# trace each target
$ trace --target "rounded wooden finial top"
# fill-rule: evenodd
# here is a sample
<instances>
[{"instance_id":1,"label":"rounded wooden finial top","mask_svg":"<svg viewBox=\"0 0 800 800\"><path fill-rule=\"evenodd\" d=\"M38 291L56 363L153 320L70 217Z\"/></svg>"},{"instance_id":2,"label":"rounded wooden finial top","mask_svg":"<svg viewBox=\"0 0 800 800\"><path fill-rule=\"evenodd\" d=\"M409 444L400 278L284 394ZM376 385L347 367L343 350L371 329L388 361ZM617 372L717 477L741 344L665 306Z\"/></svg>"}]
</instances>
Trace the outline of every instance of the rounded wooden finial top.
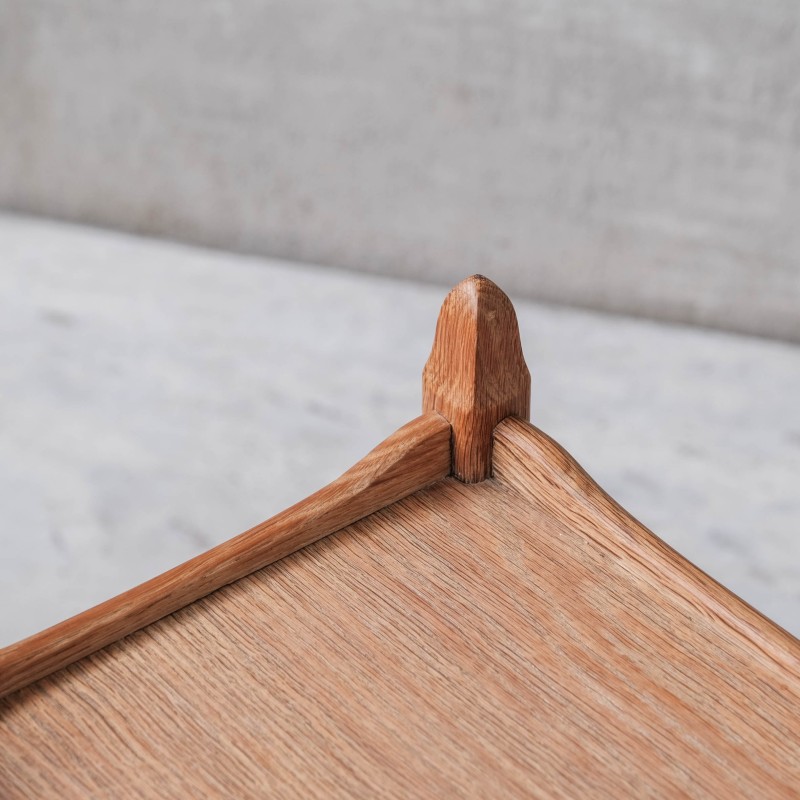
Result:
<instances>
[{"instance_id":1,"label":"rounded wooden finial top","mask_svg":"<svg viewBox=\"0 0 800 800\"><path fill-rule=\"evenodd\" d=\"M528 419L530 402L530 375L523 357L516 315L511 301L497 285L483 275L474 275L458 284L447 296L440 311L432 351L423 372L423 411L438 411L451 423L453 434L453 475L466 482L477 482L489 477L491 470L491 439L494 428L505 417L513 415Z\"/></svg>"}]
</instances>

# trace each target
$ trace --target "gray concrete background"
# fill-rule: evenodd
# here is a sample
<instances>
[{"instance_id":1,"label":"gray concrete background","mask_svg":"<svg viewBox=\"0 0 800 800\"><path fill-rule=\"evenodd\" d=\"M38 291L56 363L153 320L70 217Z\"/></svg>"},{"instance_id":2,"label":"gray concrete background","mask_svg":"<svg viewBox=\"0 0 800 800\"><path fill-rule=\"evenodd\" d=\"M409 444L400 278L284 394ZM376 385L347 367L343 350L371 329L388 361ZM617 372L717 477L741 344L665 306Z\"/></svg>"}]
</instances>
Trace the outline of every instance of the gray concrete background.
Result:
<instances>
[{"instance_id":1,"label":"gray concrete background","mask_svg":"<svg viewBox=\"0 0 800 800\"><path fill-rule=\"evenodd\" d=\"M384 0L378 3L307 0L201 0L164 3L153 0L0 0L0 206L248 252L449 283L475 271L488 272L517 295L800 340L800 6L793 0L585 0L571 2Z\"/></svg>"},{"instance_id":2,"label":"gray concrete background","mask_svg":"<svg viewBox=\"0 0 800 800\"><path fill-rule=\"evenodd\" d=\"M420 412L421 370L431 345L438 310L447 288L241 256L0 214L0 645L9 643L124 590L263 520L337 476L392 431ZM800 635L800 349L797 345L542 305L516 299L523 346L532 375L532 420L566 447L614 498L691 560L791 631Z\"/></svg>"}]
</instances>

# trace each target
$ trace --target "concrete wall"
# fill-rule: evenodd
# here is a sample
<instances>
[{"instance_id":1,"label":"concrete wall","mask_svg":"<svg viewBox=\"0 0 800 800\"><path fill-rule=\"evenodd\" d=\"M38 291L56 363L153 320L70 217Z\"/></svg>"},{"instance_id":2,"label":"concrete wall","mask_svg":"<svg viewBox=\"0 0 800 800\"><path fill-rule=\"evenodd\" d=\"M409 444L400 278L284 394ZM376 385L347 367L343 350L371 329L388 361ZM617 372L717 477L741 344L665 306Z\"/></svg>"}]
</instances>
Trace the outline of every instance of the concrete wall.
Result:
<instances>
[{"instance_id":1,"label":"concrete wall","mask_svg":"<svg viewBox=\"0 0 800 800\"><path fill-rule=\"evenodd\" d=\"M800 339L800 6L793 0L664 0L587 0L579 2L384 0L377 2L302 0L199 0L163 3L155 0L0 0L0 206L257 253L451 283L474 271L486 272L511 291L538 298Z\"/></svg>"}]
</instances>

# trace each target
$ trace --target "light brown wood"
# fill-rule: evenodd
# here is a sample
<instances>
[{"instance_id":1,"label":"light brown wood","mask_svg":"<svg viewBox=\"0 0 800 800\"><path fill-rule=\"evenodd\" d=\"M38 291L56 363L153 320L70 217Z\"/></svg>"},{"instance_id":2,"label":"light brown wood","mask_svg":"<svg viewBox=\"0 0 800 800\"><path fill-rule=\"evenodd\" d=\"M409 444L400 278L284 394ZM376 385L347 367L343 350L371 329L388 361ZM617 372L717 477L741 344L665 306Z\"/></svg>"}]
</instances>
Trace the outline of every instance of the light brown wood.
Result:
<instances>
[{"instance_id":1,"label":"light brown wood","mask_svg":"<svg viewBox=\"0 0 800 800\"><path fill-rule=\"evenodd\" d=\"M800 643L671 550L607 496L560 446L513 413L527 415L530 383L510 302L491 282L477 275L455 288L444 304L424 381L426 415L409 424L326 489L253 530L121 597L0 653L0 686L10 689L83 657L0 701L0 797L331 797L789 797L800 787ZM453 424L454 479L450 477L450 426L439 411Z\"/></svg>"},{"instance_id":2,"label":"light brown wood","mask_svg":"<svg viewBox=\"0 0 800 800\"><path fill-rule=\"evenodd\" d=\"M432 352L423 372L423 411L439 411L453 427L453 475L464 482L480 482L490 475L492 431L503 418L512 414L527 420L530 406L530 375L523 357L515 311L508 297L489 279L476 274L458 284L445 299L438 319Z\"/></svg>"},{"instance_id":3,"label":"light brown wood","mask_svg":"<svg viewBox=\"0 0 800 800\"><path fill-rule=\"evenodd\" d=\"M597 485L572 457L556 442L530 424L518 419L508 418L495 430L494 471L499 479L518 490L533 507L539 507L596 546L604 549L610 559L629 560L641 575L647 577L656 600L658 591L682 595L687 603L716 626L717 635L743 638L753 657L773 659L780 666L789 669L785 677L792 682L795 693L800 689L800 642L795 638L696 567L643 526Z\"/></svg>"},{"instance_id":4,"label":"light brown wood","mask_svg":"<svg viewBox=\"0 0 800 800\"><path fill-rule=\"evenodd\" d=\"M532 426L508 419L495 432L494 478L470 486L447 477L0 702L0 797L43 797L503 797L793 797L800 785L800 644L678 556L609 499L565 452Z\"/></svg>"},{"instance_id":5,"label":"light brown wood","mask_svg":"<svg viewBox=\"0 0 800 800\"><path fill-rule=\"evenodd\" d=\"M439 414L429 413L421 416L401 428L335 481L306 499L246 532L137 587L74 617L0 651L0 696L12 691L65 666L290 553L447 475L450 470L450 426Z\"/></svg>"}]
</instances>

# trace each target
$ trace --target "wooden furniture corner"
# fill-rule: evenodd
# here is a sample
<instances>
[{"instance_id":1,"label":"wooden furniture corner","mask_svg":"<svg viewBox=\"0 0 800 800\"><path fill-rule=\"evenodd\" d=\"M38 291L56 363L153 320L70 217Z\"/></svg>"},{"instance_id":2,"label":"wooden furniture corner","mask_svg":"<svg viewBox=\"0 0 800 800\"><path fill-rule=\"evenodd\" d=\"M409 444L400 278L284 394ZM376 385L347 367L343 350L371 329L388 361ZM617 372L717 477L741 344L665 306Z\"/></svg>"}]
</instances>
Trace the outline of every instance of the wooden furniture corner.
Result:
<instances>
[{"instance_id":1,"label":"wooden furniture corner","mask_svg":"<svg viewBox=\"0 0 800 800\"><path fill-rule=\"evenodd\" d=\"M605 494L562 447L529 423L530 384L512 304L498 287L480 275L460 283L445 299L423 380L423 414L388 438L339 479L281 514L128 592L0 652L0 796L351 797L792 797L800 786L800 643L676 553Z\"/></svg>"}]
</instances>

